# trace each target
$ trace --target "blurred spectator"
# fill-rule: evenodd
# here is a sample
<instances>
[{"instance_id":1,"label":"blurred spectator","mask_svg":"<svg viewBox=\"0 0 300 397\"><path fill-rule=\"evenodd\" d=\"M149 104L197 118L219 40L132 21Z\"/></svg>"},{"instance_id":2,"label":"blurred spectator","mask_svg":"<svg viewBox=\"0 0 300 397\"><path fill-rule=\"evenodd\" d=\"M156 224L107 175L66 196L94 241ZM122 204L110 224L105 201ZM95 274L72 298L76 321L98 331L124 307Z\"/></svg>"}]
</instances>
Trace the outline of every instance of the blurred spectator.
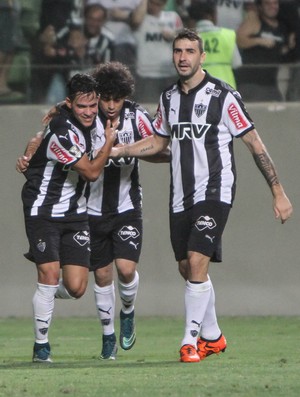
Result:
<instances>
[{"instance_id":1,"label":"blurred spectator","mask_svg":"<svg viewBox=\"0 0 300 397\"><path fill-rule=\"evenodd\" d=\"M187 9L190 4L190 0L167 0L164 9L166 11L175 11L180 17L182 21L184 26L186 26L188 19L188 11Z\"/></svg>"},{"instance_id":2,"label":"blurred spectator","mask_svg":"<svg viewBox=\"0 0 300 397\"><path fill-rule=\"evenodd\" d=\"M56 69L56 73L52 77L52 79L48 88L45 103L52 104L62 101L66 96L66 83L74 74L84 69L85 65L84 60L85 60L87 40L83 32L83 29L81 25L71 25L65 35L57 40L54 48L53 46L53 55L54 55L56 64L59 65ZM49 47L49 57L51 57L51 50Z\"/></svg>"},{"instance_id":3,"label":"blurred spectator","mask_svg":"<svg viewBox=\"0 0 300 397\"><path fill-rule=\"evenodd\" d=\"M20 13L20 5L18 0L0 0L0 103L8 103L17 101L24 96L21 93L12 91L9 85L8 80L16 50L21 41L21 34L19 21Z\"/></svg>"},{"instance_id":4,"label":"blurred spectator","mask_svg":"<svg viewBox=\"0 0 300 397\"><path fill-rule=\"evenodd\" d=\"M237 32L237 42L239 47L242 51L242 59L244 66L240 68L237 77L238 90L240 91L245 101L280 101L284 99L279 89L277 80L278 70L278 63L284 62L290 49L289 44L289 35L287 26L278 19L279 11L279 0L256 0L258 15L251 18L247 18L240 26ZM255 65L252 67L247 65ZM262 67L254 67L258 65Z\"/></svg>"},{"instance_id":5,"label":"blurred spectator","mask_svg":"<svg viewBox=\"0 0 300 397\"><path fill-rule=\"evenodd\" d=\"M293 40L295 40L295 44L294 48L291 53L291 62L293 62L292 66L290 69L289 78L286 91L286 100L291 101L300 101L300 0L280 0L280 9L279 18L287 24L290 33L290 37L291 45L293 44Z\"/></svg>"},{"instance_id":6,"label":"blurred spectator","mask_svg":"<svg viewBox=\"0 0 300 397\"><path fill-rule=\"evenodd\" d=\"M107 29L104 25L106 21L107 17L107 10L102 6L98 4L92 4L86 6L84 10L84 30L86 38L88 39L87 44L86 58L85 61L86 65L92 67L99 63L111 61L115 59L114 52L114 36L112 32Z\"/></svg>"},{"instance_id":7,"label":"blurred spectator","mask_svg":"<svg viewBox=\"0 0 300 397\"><path fill-rule=\"evenodd\" d=\"M141 23L145 15L147 7L147 0L87 0L86 5L96 4L100 4L107 9L108 13L107 17L107 21L105 25L115 36L115 53L114 51L115 60L119 61L125 64L134 72L134 68L136 57L136 44L133 32Z\"/></svg>"},{"instance_id":8,"label":"blurred spectator","mask_svg":"<svg viewBox=\"0 0 300 397\"><path fill-rule=\"evenodd\" d=\"M203 40L206 57L203 66L211 75L224 81L236 89L236 83L233 69L236 69L242 65L242 62L240 53L236 43L236 34L234 30L222 27L216 26L217 14L216 4L214 0L195 0L188 9L190 18L195 19L195 28Z\"/></svg>"},{"instance_id":9,"label":"blurred spectator","mask_svg":"<svg viewBox=\"0 0 300 397\"><path fill-rule=\"evenodd\" d=\"M166 0L148 0L148 5L147 12L143 21L135 33L137 50L136 75L136 97L138 101L146 103L153 102L157 102L161 93L169 84L173 83L176 75L176 71L172 63L172 47L171 43L175 36L176 32L183 27L181 19L177 13L173 11L164 11Z\"/></svg>"},{"instance_id":10,"label":"blurred spectator","mask_svg":"<svg viewBox=\"0 0 300 397\"><path fill-rule=\"evenodd\" d=\"M32 95L34 102L44 102L52 104L65 98L65 90L59 91L65 82L67 77L67 70L65 67L65 62L62 63L60 41L67 33L71 25L80 24L82 20L83 2L78 0L42 0L41 7L40 24L40 28L36 42L36 44L33 49L33 64L35 64L35 68L33 72L32 81L33 90Z\"/></svg>"},{"instance_id":11,"label":"blurred spectator","mask_svg":"<svg viewBox=\"0 0 300 397\"><path fill-rule=\"evenodd\" d=\"M86 5L84 9L83 24L73 24L66 26L60 36L48 46L47 53L49 57L53 56L61 69L56 72L49 88L46 100L47 103L59 101L66 96L66 83L76 72L88 72L99 63L113 60L113 53L114 47L113 34L103 27L106 20L107 12L105 8L98 4Z\"/></svg>"},{"instance_id":12,"label":"blurred spectator","mask_svg":"<svg viewBox=\"0 0 300 397\"><path fill-rule=\"evenodd\" d=\"M236 31L240 25L246 17L247 13L253 10L255 2L255 0L215 0L217 3L217 25L225 27L232 29Z\"/></svg>"},{"instance_id":13,"label":"blurred spectator","mask_svg":"<svg viewBox=\"0 0 300 397\"><path fill-rule=\"evenodd\" d=\"M252 10L255 9L254 0L213 0L217 7L217 11L216 15L217 17L216 21L216 25L231 29L236 30L246 17L249 12L250 14ZM189 19L188 24L189 28L194 28L193 19ZM192 7L194 2L197 2L197 0L190 0Z\"/></svg>"}]
</instances>

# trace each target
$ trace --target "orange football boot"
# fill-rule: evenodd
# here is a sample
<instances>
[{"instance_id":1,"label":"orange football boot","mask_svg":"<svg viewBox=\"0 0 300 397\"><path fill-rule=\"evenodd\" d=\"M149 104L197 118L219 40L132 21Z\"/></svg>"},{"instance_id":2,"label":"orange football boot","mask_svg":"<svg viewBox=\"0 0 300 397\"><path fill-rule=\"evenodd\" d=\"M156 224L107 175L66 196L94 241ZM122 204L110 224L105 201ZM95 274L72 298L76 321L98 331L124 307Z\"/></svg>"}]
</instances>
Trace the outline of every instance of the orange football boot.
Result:
<instances>
[{"instance_id":1,"label":"orange football boot","mask_svg":"<svg viewBox=\"0 0 300 397\"><path fill-rule=\"evenodd\" d=\"M200 360L200 358L195 347L193 345L189 344L186 344L182 346L180 350L180 361L188 363L189 362L199 362Z\"/></svg>"},{"instance_id":2,"label":"orange football boot","mask_svg":"<svg viewBox=\"0 0 300 397\"><path fill-rule=\"evenodd\" d=\"M200 360L202 360L209 356L213 354L218 354L221 352L225 352L225 350L227 346L226 338L221 334L221 336L216 340L211 341L203 339L204 338L198 338L197 343L197 352L200 358Z\"/></svg>"}]
</instances>

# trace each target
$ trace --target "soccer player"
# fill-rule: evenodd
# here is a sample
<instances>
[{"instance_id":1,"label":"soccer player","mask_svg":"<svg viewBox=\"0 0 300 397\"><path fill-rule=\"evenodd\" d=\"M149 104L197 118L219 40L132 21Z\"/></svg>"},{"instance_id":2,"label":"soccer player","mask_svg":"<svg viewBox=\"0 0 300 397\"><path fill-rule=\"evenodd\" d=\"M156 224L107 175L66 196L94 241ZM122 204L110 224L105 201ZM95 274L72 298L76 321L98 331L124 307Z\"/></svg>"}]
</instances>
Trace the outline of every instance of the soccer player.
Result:
<instances>
[{"instance_id":1,"label":"soccer player","mask_svg":"<svg viewBox=\"0 0 300 397\"><path fill-rule=\"evenodd\" d=\"M102 327L102 350L100 355L101 359L115 359L118 347L115 332L115 289L113 275L114 263L117 269L118 279L118 290L122 305L120 313L120 333L119 342L122 349L127 350L132 348L136 340L134 310L139 284L139 275L137 271L137 266L141 252L143 231L142 218L142 191L139 180L139 159L126 157L118 159L109 159L98 179L90 183L87 190L89 222L91 239L91 263L90 270L94 272L95 283L94 288L95 300L97 311ZM139 105L128 98L132 96L134 89L134 79L127 66L118 62L109 62L102 64L93 72L93 76L97 82L100 95L95 148L99 150L106 146L105 125L118 125L116 145L132 143L144 139L153 134L152 120L147 111ZM144 159L153 163L170 161L170 153L168 147L160 153ZM43 121L49 121L54 113L61 108L51 109Z\"/></svg>"},{"instance_id":2,"label":"soccer player","mask_svg":"<svg viewBox=\"0 0 300 397\"><path fill-rule=\"evenodd\" d=\"M122 306L120 313L120 331L119 342L122 349L127 350L131 349L136 339L134 310L139 284L139 275L137 271L137 265L141 251L143 230L142 219L142 192L139 180L139 166L138 159L126 156L118 159L109 159L102 174L96 181L91 183L88 202L88 209L91 238L91 269L94 273L95 282L94 289L96 306L103 332L101 359L115 359L117 351L117 344L114 325L115 311L115 290L113 278L113 269L115 264L117 270L118 290ZM142 140L153 134L153 130L150 116L146 110L128 98L132 96L134 88L134 80L127 66L118 62L108 62L101 65L92 73L98 84L100 94L97 132L99 148L106 142L103 136L105 126L109 120L114 124L118 124L118 128L116 144L127 144ZM153 162L169 162L169 149L145 160Z\"/></svg>"},{"instance_id":3,"label":"soccer player","mask_svg":"<svg viewBox=\"0 0 300 397\"><path fill-rule=\"evenodd\" d=\"M36 263L37 275L37 287L33 299L33 306L35 341L33 351L33 362L51 362L50 348L48 333L53 314L55 297L66 298L80 298L84 293L87 285L90 254L90 240L85 193L87 180L91 181L96 179L102 171L116 136L116 125L110 121L107 125L105 131L106 142L92 161L90 159L94 149L99 98L95 81L90 75L76 74L68 83L68 94L64 107L59 114L52 119L40 140L29 147L23 159L27 160L25 175L26 179L22 192L22 197L26 231L30 248L27 258ZM63 283L59 285L60 267L62 271ZM32 149L34 145L36 149L34 155Z\"/></svg>"},{"instance_id":4,"label":"soccer player","mask_svg":"<svg viewBox=\"0 0 300 397\"><path fill-rule=\"evenodd\" d=\"M170 228L172 247L179 266L179 272L186 281L185 296L185 330L180 349L180 361L185 362L199 362L214 353L218 353L226 349L226 340L219 327L215 309L215 296L212 282L209 276L209 262L221 262L221 238L235 195L236 174L233 147L233 137L240 137L253 155L254 160L269 186L273 197L273 208L276 216L283 223L292 215L292 206L279 180L274 164L251 119L245 108L240 95L225 83L209 75L201 66L205 60L202 39L193 31L186 29L177 35L173 42L173 62L179 76L179 81L165 90L161 95L158 111L153 124L156 130L155 135L137 143L121 147L113 147L110 155L114 158L132 156L142 157L155 154L168 146L171 141Z\"/></svg>"}]
</instances>

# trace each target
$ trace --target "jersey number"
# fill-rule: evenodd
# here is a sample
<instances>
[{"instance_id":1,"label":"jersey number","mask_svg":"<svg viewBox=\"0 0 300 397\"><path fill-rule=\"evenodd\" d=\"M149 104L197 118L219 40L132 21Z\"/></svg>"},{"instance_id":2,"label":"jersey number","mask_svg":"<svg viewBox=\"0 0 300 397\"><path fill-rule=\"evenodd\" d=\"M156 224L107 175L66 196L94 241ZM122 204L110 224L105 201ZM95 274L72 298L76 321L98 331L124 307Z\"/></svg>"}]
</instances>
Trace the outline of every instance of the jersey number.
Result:
<instances>
[{"instance_id":1,"label":"jersey number","mask_svg":"<svg viewBox=\"0 0 300 397\"><path fill-rule=\"evenodd\" d=\"M205 52L210 53L219 53L219 40L216 38L212 38L209 40L210 39L205 40L204 46L205 50Z\"/></svg>"}]
</instances>

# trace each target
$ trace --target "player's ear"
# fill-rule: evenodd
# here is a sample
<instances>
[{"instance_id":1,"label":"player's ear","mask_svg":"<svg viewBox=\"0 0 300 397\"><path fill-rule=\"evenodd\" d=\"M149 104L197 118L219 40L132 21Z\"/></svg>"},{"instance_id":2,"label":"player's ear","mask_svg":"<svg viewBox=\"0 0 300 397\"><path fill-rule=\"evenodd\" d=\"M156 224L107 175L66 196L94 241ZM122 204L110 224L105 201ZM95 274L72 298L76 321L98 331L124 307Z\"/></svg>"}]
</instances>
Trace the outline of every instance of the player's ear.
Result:
<instances>
[{"instance_id":1,"label":"player's ear","mask_svg":"<svg viewBox=\"0 0 300 397\"><path fill-rule=\"evenodd\" d=\"M72 106L72 103L69 97L66 97L65 102L66 105L70 110Z\"/></svg>"}]
</instances>

